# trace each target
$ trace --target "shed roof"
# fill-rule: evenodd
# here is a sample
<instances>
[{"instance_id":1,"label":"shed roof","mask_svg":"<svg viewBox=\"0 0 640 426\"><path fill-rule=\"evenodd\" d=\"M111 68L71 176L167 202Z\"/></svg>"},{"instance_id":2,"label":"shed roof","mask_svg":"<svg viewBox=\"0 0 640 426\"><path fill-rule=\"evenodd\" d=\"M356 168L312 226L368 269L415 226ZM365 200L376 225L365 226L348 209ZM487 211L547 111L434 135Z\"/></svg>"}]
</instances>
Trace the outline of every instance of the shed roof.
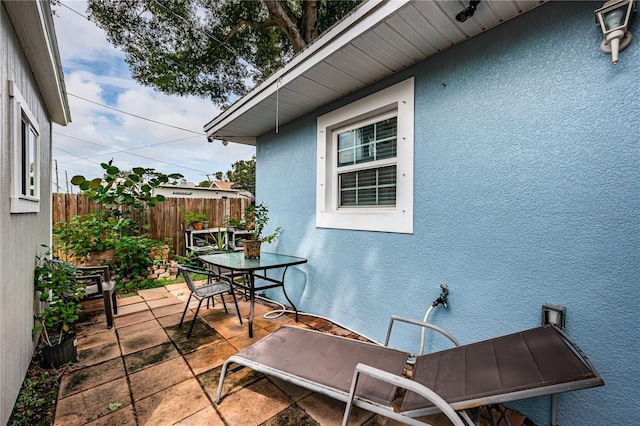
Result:
<instances>
[{"instance_id":1,"label":"shed roof","mask_svg":"<svg viewBox=\"0 0 640 426\"><path fill-rule=\"evenodd\" d=\"M478 6L474 16L460 23L454 17L470 3L460 0L383 1L369 0L363 3L280 69L207 124L204 129L208 137L246 144L255 145L256 137L303 116L320 107L326 105L466 40L538 6L548 0L484 0Z\"/></svg>"}]
</instances>

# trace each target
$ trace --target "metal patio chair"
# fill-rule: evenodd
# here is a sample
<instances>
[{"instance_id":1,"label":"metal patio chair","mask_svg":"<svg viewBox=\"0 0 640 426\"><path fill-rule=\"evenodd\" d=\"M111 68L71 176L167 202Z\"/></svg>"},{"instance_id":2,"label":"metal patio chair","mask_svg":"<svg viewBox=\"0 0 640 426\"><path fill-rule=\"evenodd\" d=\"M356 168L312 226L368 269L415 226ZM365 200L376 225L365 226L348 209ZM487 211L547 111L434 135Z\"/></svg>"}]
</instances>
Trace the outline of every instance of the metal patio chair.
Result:
<instances>
[{"instance_id":1,"label":"metal patio chair","mask_svg":"<svg viewBox=\"0 0 640 426\"><path fill-rule=\"evenodd\" d=\"M197 319L198 313L203 301L207 299L207 307L209 302L214 303L214 296L219 295L221 299L226 313L229 314L224 298L224 294L229 293L232 295L240 323L242 325L242 320L231 281L228 277L217 273L209 269L193 266L178 265L178 269L182 274L191 292L181 319L179 326L181 328L190 303L191 297L195 297L199 302L188 333L186 338L190 338L194 326ZM207 285L196 286L191 274L198 274L207 276Z\"/></svg>"}]
</instances>

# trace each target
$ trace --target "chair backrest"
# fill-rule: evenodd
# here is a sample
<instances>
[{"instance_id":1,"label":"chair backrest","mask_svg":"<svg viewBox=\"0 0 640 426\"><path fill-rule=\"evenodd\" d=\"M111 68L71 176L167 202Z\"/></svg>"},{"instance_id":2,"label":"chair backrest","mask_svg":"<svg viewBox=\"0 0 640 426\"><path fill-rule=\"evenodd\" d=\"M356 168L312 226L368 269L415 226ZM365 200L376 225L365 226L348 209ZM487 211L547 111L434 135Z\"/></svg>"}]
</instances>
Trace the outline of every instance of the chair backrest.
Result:
<instances>
[{"instance_id":1,"label":"chair backrest","mask_svg":"<svg viewBox=\"0 0 640 426\"><path fill-rule=\"evenodd\" d=\"M178 265L178 269L180 273L182 273L183 276L189 288L192 292L196 291L196 287L192 278L191 273L191 272L195 272L190 268L186 266L182 265Z\"/></svg>"}]
</instances>

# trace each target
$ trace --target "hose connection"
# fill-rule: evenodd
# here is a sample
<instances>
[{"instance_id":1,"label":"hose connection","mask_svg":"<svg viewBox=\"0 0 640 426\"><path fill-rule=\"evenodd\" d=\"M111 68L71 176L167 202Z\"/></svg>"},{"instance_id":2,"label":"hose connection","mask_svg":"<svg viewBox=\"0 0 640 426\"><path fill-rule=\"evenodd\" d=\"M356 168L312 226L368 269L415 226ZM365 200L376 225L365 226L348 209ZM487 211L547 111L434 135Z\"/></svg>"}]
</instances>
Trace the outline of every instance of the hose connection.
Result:
<instances>
[{"instance_id":1,"label":"hose connection","mask_svg":"<svg viewBox=\"0 0 640 426\"><path fill-rule=\"evenodd\" d=\"M435 307L441 304L446 308L448 307L448 298L449 292L448 288L446 284L441 284L440 287L442 291L439 297L432 303L432 307Z\"/></svg>"}]
</instances>

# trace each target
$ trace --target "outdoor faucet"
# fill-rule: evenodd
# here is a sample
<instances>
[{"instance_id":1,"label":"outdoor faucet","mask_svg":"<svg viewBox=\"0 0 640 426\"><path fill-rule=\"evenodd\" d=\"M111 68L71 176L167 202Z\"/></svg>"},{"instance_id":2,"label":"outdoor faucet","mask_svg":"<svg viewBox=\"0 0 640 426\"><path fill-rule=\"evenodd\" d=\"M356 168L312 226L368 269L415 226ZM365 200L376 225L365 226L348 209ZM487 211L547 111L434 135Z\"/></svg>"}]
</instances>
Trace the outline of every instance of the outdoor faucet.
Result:
<instances>
[{"instance_id":1,"label":"outdoor faucet","mask_svg":"<svg viewBox=\"0 0 640 426\"><path fill-rule=\"evenodd\" d=\"M446 308L448 307L448 296L449 292L448 288L446 284L441 284L440 287L442 289L442 293L440 295L432 304L433 308L441 304Z\"/></svg>"}]
</instances>

